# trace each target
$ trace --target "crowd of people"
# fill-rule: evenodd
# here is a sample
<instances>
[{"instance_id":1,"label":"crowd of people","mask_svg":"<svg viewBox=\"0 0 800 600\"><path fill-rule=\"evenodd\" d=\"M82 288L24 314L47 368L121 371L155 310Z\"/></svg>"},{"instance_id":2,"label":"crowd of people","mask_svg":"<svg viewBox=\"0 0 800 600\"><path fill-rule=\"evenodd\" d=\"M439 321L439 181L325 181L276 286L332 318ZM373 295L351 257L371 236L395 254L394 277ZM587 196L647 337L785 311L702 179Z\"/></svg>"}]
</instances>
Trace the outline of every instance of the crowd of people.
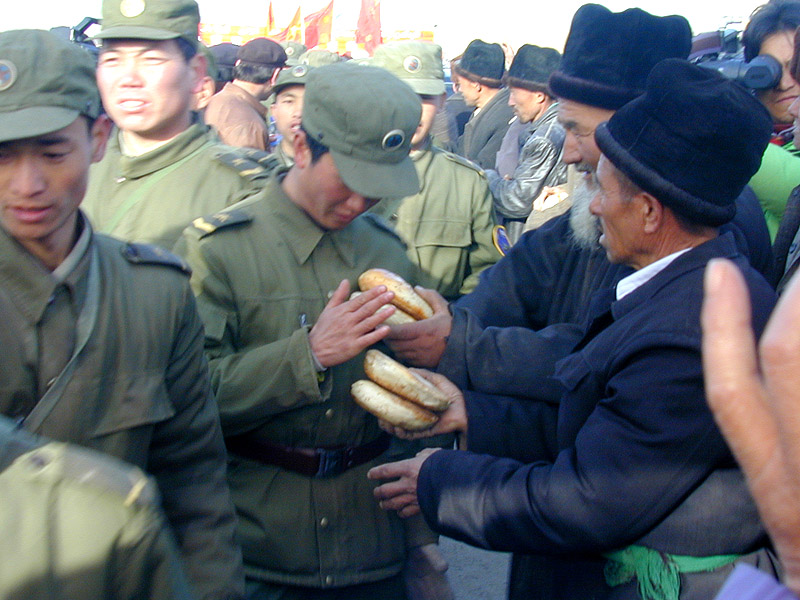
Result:
<instances>
[{"instance_id":1,"label":"crowd of people","mask_svg":"<svg viewBox=\"0 0 800 600\"><path fill-rule=\"evenodd\" d=\"M196 38L200 17L196 0L103 0L100 26L90 47L41 30L0 31L0 398L0 598L11 599L450 600L454 598L438 536L513 554L507 597L511 599L685 600L784 597L800 594L799 310L800 194L800 0L771 0L754 11L742 35L745 59L770 55L779 69L771 88L755 90L691 60L692 34L686 18L586 4L575 13L563 52L526 43L510 58L502 45L474 39L450 65L454 93L448 93L441 47L416 41L386 43L363 61L264 38L206 48ZM379 419L351 399L350 386L364 375L364 354L377 347L413 368L451 401L431 428L415 432ZM394 293L382 285L354 295L361 272L383 268L410 282L433 309L430 318L389 326Z\"/></svg>"}]
</instances>

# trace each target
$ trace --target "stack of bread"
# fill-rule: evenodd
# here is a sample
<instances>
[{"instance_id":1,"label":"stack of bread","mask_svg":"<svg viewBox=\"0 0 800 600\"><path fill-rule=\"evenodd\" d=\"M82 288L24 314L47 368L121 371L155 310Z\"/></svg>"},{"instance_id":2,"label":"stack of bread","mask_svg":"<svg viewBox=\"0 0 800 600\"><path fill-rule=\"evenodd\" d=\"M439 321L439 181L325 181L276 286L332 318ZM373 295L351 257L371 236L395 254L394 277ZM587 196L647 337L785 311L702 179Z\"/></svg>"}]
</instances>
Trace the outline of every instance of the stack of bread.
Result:
<instances>
[{"instance_id":1,"label":"stack of bread","mask_svg":"<svg viewBox=\"0 0 800 600\"><path fill-rule=\"evenodd\" d=\"M384 322L389 325L409 323L431 317L433 313L431 306L421 297L416 293L412 286L399 276L385 269L375 268L363 272L358 279L359 288L364 292L380 285L386 286L387 290L394 293L394 298L391 303L395 308L395 313ZM386 310L386 306L378 310Z\"/></svg>"},{"instance_id":2,"label":"stack of bread","mask_svg":"<svg viewBox=\"0 0 800 600\"><path fill-rule=\"evenodd\" d=\"M422 377L379 351L374 349L367 352L364 363L364 369L369 380L359 380L352 384L351 393L356 403L369 412L388 423L410 431L420 431L431 427L438 421L437 413L443 411L450 405L450 401L439 389Z\"/></svg>"}]
</instances>

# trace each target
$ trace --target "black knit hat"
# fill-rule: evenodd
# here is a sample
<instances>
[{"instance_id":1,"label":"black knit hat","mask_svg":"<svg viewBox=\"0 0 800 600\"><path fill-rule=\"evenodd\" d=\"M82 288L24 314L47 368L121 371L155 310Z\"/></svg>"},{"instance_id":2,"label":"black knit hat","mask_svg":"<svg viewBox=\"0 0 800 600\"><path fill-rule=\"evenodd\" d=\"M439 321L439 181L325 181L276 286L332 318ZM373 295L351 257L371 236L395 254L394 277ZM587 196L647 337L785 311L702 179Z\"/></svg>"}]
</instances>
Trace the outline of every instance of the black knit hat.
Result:
<instances>
[{"instance_id":1,"label":"black knit hat","mask_svg":"<svg viewBox=\"0 0 800 600\"><path fill-rule=\"evenodd\" d=\"M560 67L551 76L550 87L556 96L600 108L616 110L643 92L648 74L655 64L666 58L687 58L691 48L691 31L687 20L681 16L656 17L638 8L631 8L619 13L613 13L606 8L596 4L586 4L575 12Z\"/></svg>"},{"instance_id":2,"label":"black knit hat","mask_svg":"<svg viewBox=\"0 0 800 600\"><path fill-rule=\"evenodd\" d=\"M711 70L702 68L680 59L668 59L656 65L649 76L645 93L617 111L609 121L596 128L595 138L599 148L608 159L637 185L654 196L662 203L689 220L703 225L718 226L731 220L735 214L734 200L758 169L772 130L771 118L764 106L742 87Z\"/></svg>"},{"instance_id":3,"label":"black knit hat","mask_svg":"<svg viewBox=\"0 0 800 600\"><path fill-rule=\"evenodd\" d=\"M490 87L501 87L505 68L505 55L502 48L499 44L492 44L476 39L469 44L456 66L457 74L467 79L481 83Z\"/></svg>"},{"instance_id":4,"label":"black knit hat","mask_svg":"<svg viewBox=\"0 0 800 600\"><path fill-rule=\"evenodd\" d=\"M550 76L560 64L561 56L559 52L551 48L544 48L534 45L524 44L517 52L507 73L504 78L506 85L538 91L542 86L547 86Z\"/></svg>"}]
</instances>

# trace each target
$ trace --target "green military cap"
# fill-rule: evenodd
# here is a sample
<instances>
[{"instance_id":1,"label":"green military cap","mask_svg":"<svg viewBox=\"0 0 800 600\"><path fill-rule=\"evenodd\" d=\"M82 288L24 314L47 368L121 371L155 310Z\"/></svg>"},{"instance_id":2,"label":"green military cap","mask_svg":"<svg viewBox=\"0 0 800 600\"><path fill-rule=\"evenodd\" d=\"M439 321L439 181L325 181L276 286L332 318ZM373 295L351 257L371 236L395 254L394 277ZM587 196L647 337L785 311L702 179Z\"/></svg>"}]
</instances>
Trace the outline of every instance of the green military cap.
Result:
<instances>
[{"instance_id":1,"label":"green military cap","mask_svg":"<svg viewBox=\"0 0 800 600\"><path fill-rule=\"evenodd\" d=\"M335 63L340 62L341 58L337 53L322 49L314 49L304 52L299 58L299 63L315 67L322 66Z\"/></svg>"},{"instance_id":2,"label":"green military cap","mask_svg":"<svg viewBox=\"0 0 800 600\"><path fill-rule=\"evenodd\" d=\"M275 96L287 87L295 85L305 85L309 73L314 67L302 64L291 67L288 67L281 70L272 89L273 96Z\"/></svg>"},{"instance_id":3,"label":"green military cap","mask_svg":"<svg viewBox=\"0 0 800 600\"><path fill-rule=\"evenodd\" d=\"M284 49L287 57L286 64L291 66L299 64L299 57L306 52L307 48L305 45L299 42L291 41L287 41L279 43Z\"/></svg>"},{"instance_id":4,"label":"green military cap","mask_svg":"<svg viewBox=\"0 0 800 600\"><path fill-rule=\"evenodd\" d=\"M102 8L101 31L93 37L100 39L137 39L156 40L183 39L196 48L198 43L198 31L200 20L198 4L193 0L103 0Z\"/></svg>"},{"instance_id":5,"label":"green military cap","mask_svg":"<svg viewBox=\"0 0 800 600\"><path fill-rule=\"evenodd\" d=\"M206 45L201 42L198 42L198 51L206 58L207 70L206 68L207 75L216 81L219 79L219 72L214 54L211 51Z\"/></svg>"},{"instance_id":6,"label":"green military cap","mask_svg":"<svg viewBox=\"0 0 800 600\"><path fill-rule=\"evenodd\" d=\"M419 98L407 85L383 69L367 68L343 62L316 68L309 73L304 98L302 128L314 139L329 148L340 177L347 187L361 195L370 198L401 198L419 192L419 182L415 167L409 156L411 140L421 118L421 104Z\"/></svg>"},{"instance_id":7,"label":"green military cap","mask_svg":"<svg viewBox=\"0 0 800 600\"><path fill-rule=\"evenodd\" d=\"M437 96L445 93L444 74L442 63L442 50L440 46L432 43L413 41L403 41L384 44L378 47L374 52L372 64L386 69L410 86L417 94Z\"/></svg>"},{"instance_id":8,"label":"green military cap","mask_svg":"<svg viewBox=\"0 0 800 600\"><path fill-rule=\"evenodd\" d=\"M0 33L0 141L22 139L56 131L70 125L81 114L93 119L99 116L101 109L100 99L96 84L94 59L89 53L76 44L67 41L50 32L39 30L14 30Z\"/></svg>"}]
</instances>

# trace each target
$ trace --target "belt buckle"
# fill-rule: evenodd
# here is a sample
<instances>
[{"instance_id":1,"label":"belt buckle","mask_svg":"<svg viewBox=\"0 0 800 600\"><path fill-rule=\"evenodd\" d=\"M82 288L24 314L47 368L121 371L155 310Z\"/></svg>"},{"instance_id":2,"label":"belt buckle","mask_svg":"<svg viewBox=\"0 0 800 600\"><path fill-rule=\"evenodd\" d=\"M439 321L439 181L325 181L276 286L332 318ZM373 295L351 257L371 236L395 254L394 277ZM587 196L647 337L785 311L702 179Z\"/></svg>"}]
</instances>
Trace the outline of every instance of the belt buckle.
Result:
<instances>
[{"instance_id":1,"label":"belt buckle","mask_svg":"<svg viewBox=\"0 0 800 600\"><path fill-rule=\"evenodd\" d=\"M346 447L342 449L318 449L317 452L319 460L319 464L318 469L314 476L316 478L332 477L341 474L347 469L350 462L348 455L351 454Z\"/></svg>"}]
</instances>

